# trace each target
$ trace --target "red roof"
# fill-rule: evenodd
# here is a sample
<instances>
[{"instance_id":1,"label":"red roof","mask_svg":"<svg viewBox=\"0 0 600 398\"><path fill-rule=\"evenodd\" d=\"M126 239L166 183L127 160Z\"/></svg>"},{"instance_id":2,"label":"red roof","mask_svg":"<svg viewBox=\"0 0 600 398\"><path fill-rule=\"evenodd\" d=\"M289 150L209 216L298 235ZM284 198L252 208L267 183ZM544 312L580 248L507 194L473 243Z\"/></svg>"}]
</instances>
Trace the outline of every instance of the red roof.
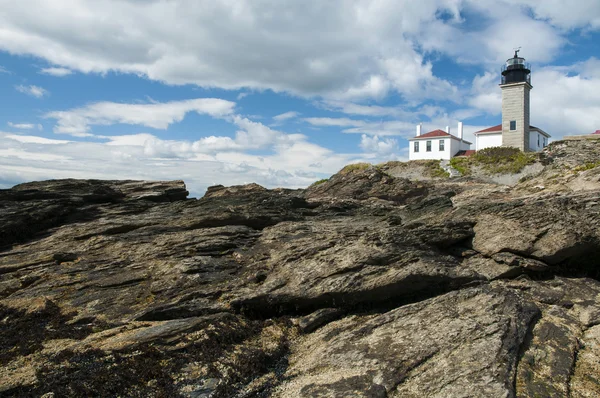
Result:
<instances>
[{"instance_id":1,"label":"red roof","mask_svg":"<svg viewBox=\"0 0 600 398\"><path fill-rule=\"evenodd\" d=\"M475 132L475 134L480 133L482 133L502 131L502 124L501 124L485 129Z\"/></svg>"},{"instance_id":2,"label":"red roof","mask_svg":"<svg viewBox=\"0 0 600 398\"><path fill-rule=\"evenodd\" d=\"M427 138L444 137L450 137L454 139L461 140L461 139L442 130L438 129L421 135L410 138L409 137L409 141L412 140ZM463 139L462 141L468 144L472 144L471 143Z\"/></svg>"},{"instance_id":3,"label":"red roof","mask_svg":"<svg viewBox=\"0 0 600 398\"><path fill-rule=\"evenodd\" d=\"M591 134L600 135L600 130L597 130L593 133Z\"/></svg>"},{"instance_id":4,"label":"red roof","mask_svg":"<svg viewBox=\"0 0 600 398\"><path fill-rule=\"evenodd\" d=\"M438 137L446 136L450 136L451 135L446 132L442 130L438 129L433 131L432 131L422 135L417 138L421 138Z\"/></svg>"},{"instance_id":5,"label":"red roof","mask_svg":"<svg viewBox=\"0 0 600 398\"><path fill-rule=\"evenodd\" d=\"M475 132L475 134L484 133L502 132L502 124L500 124L495 126ZM532 125L530 125L530 129L535 130L542 130Z\"/></svg>"},{"instance_id":6,"label":"red roof","mask_svg":"<svg viewBox=\"0 0 600 398\"><path fill-rule=\"evenodd\" d=\"M461 150L454 156L471 156L475 154L476 152L476 150Z\"/></svg>"}]
</instances>

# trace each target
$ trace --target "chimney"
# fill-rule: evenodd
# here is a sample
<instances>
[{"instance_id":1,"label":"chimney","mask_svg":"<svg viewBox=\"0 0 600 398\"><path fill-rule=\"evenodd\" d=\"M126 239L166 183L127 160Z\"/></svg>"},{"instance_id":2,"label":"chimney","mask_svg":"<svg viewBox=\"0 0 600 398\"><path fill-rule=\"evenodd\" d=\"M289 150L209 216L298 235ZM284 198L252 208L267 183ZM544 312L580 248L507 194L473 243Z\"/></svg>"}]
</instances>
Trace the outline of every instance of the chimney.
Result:
<instances>
[{"instance_id":1,"label":"chimney","mask_svg":"<svg viewBox=\"0 0 600 398\"><path fill-rule=\"evenodd\" d=\"M416 135L417 137L421 135L422 125L420 122L416 127Z\"/></svg>"},{"instance_id":2,"label":"chimney","mask_svg":"<svg viewBox=\"0 0 600 398\"><path fill-rule=\"evenodd\" d=\"M457 130L458 137L461 141L463 138L463 122L458 122L458 132Z\"/></svg>"},{"instance_id":3,"label":"chimney","mask_svg":"<svg viewBox=\"0 0 600 398\"><path fill-rule=\"evenodd\" d=\"M446 126L446 130L445 128L446 133L450 134L450 127L448 126Z\"/></svg>"}]
</instances>

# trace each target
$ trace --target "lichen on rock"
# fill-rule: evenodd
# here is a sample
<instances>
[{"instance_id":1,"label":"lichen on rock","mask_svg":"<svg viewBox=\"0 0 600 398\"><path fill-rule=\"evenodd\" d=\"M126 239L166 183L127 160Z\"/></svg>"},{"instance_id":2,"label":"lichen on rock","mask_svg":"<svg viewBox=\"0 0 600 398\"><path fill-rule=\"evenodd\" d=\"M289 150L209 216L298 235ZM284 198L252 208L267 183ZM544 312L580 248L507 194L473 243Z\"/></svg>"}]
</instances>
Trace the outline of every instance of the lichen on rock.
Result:
<instances>
[{"instance_id":1,"label":"lichen on rock","mask_svg":"<svg viewBox=\"0 0 600 398\"><path fill-rule=\"evenodd\" d=\"M555 142L539 156L534 173L512 187L474 178L414 180L404 167L354 166L304 190L268 189L255 184L230 187L214 186L200 199L188 199L184 182L61 180L26 183L0 192L0 395L10 397L68 396L199 397L476 397L598 396L600 345L600 190L597 167L584 166L600 156L599 142Z\"/></svg>"}]
</instances>

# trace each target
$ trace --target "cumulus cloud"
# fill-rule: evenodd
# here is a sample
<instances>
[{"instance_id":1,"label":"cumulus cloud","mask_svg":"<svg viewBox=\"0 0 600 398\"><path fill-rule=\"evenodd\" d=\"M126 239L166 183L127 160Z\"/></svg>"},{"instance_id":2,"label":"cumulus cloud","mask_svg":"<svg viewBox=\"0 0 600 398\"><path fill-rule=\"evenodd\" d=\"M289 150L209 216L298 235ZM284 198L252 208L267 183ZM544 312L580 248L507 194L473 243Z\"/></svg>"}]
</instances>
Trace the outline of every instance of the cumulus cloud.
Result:
<instances>
[{"instance_id":1,"label":"cumulus cloud","mask_svg":"<svg viewBox=\"0 0 600 398\"><path fill-rule=\"evenodd\" d=\"M555 139L560 138L564 135L581 134L588 134L599 128L600 124L600 65L594 62L596 70L589 70L586 74L572 75L560 68L549 67L536 71L534 78L534 88L531 92L531 123L542 128L551 134Z\"/></svg>"},{"instance_id":2,"label":"cumulus cloud","mask_svg":"<svg viewBox=\"0 0 600 398\"><path fill-rule=\"evenodd\" d=\"M1 15L0 48L14 54L35 55L52 65L41 72L61 76L74 71L93 73L121 72L139 75L170 84L193 84L210 88L271 90L305 96L320 96L324 99L351 102L382 98L397 92L409 103L419 103L427 99L442 99L462 103L465 99L459 86L435 75L430 54L443 54L462 62L496 66L510 55L506 47L521 46L531 62L549 62L567 43L564 33L572 29L600 29L600 14L598 2L557 0L423 0L413 4L391 0L372 2L361 0L346 0L295 2L241 0L216 2L184 0L175 2L147 2L108 0L102 3L33 0L5 4ZM349 111L391 115L394 110L371 107ZM467 18L485 23L468 23ZM85 35L71 34L86 31Z\"/></svg>"},{"instance_id":3,"label":"cumulus cloud","mask_svg":"<svg viewBox=\"0 0 600 398\"><path fill-rule=\"evenodd\" d=\"M309 142L297 135L292 135L290 139L277 138L268 154L255 155L242 151L229 137L207 137L195 142L179 140L163 140L151 134L139 134L107 137L105 142L88 142L47 139L43 137L18 135L0 132L0 185L5 187L25 181L59 178L142 179L156 180L171 179L184 179L193 196L201 196L208 186L218 184L232 185L255 182L268 187L284 186L294 188L305 187L318 179L332 174L348 163L362 159L360 155L338 154ZM259 128L246 126L246 131L252 134ZM239 119L238 124L245 125L244 117ZM209 150L211 146L220 150Z\"/></svg>"},{"instance_id":4,"label":"cumulus cloud","mask_svg":"<svg viewBox=\"0 0 600 398\"><path fill-rule=\"evenodd\" d=\"M468 97L467 103L474 108L482 110L492 115L501 115L501 102L502 100L501 91L498 85L500 82L500 75L497 71L493 72L489 71L481 75L475 76L472 83L471 93Z\"/></svg>"},{"instance_id":5,"label":"cumulus cloud","mask_svg":"<svg viewBox=\"0 0 600 398\"><path fill-rule=\"evenodd\" d=\"M234 102L213 98L200 98L162 103L132 104L109 102L98 102L83 107L65 111L56 111L48 113L44 117L58 120L53 132L83 137L91 135L91 125L110 125L119 123L124 124L139 125L159 129L167 129L169 125L181 121L188 112L196 112L200 114L205 114L215 117L223 117L232 113L235 106Z\"/></svg>"},{"instance_id":6,"label":"cumulus cloud","mask_svg":"<svg viewBox=\"0 0 600 398\"><path fill-rule=\"evenodd\" d=\"M398 152L398 144L397 140L388 138L386 139L380 139L379 136L369 136L363 134L361 138L360 147L363 151L373 153L380 156L387 156L395 154Z\"/></svg>"},{"instance_id":7,"label":"cumulus cloud","mask_svg":"<svg viewBox=\"0 0 600 398\"><path fill-rule=\"evenodd\" d=\"M59 77L63 77L69 75L73 73L70 69L66 68L58 67L52 67L48 68L44 68L40 70L40 73L43 74Z\"/></svg>"},{"instance_id":8,"label":"cumulus cloud","mask_svg":"<svg viewBox=\"0 0 600 398\"><path fill-rule=\"evenodd\" d=\"M585 61L566 66L549 66L536 69L532 72L532 83L534 87L531 91L531 123L550 133L554 139L559 139L565 135L584 134L594 131L600 126L600 61L593 57ZM487 72L474 78L469 103L472 107L497 117L499 124L501 119L501 90L498 86L499 76L497 72Z\"/></svg>"},{"instance_id":9,"label":"cumulus cloud","mask_svg":"<svg viewBox=\"0 0 600 398\"><path fill-rule=\"evenodd\" d=\"M41 0L6 3L1 17L0 48L15 54L26 54L40 57L58 68L90 73L105 73L111 71L136 74L171 84L194 84L204 87L269 89L307 96L320 95L337 99L381 98L391 91L418 97L427 97L450 93L456 89L449 83L432 75L431 66L416 49L423 28L445 13L459 16L456 0L425 0L408 8L401 2L386 0L374 4L360 0L341 0L325 2L236 1L211 2L186 0L175 2L127 2L111 0L102 3L56 0L51 5ZM85 35L71 34L86 31Z\"/></svg>"},{"instance_id":10,"label":"cumulus cloud","mask_svg":"<svg viewBox=\"0 0 600 398\"><path fill-rule=\"evenodd\" d=\"M542 1L534 0L508 0L508 4L519 5L528 7L538 19L548 20L554 25L567 29L581 28L596 29L600 28L600 3L596 1L578 1L574 2L569 0L546 0Z\"/></svg>"},{"instance_id":11,"label":"cumulus cloud","mask_svg":"<svg viewBox=\"0 0 600 398\"><path fill-rule=\"evenodd\" d=\"M43 88L38 86L32 85L27 86L25 85L18 85L14 87L18 91L24 94L32 96L36 98L41 98L45 96L49 95L49 92Z\"/></svg>"},{"instance_id":12,"label":"cumulus cloud","mask_svg":"<svg viewBox=\"0 0 600 398\"><path fill-rule=\"evenodd\" d=\"M97 137L101 142L29 142L7 137L0 169L11 173L0 185L26 177L75 175L137 178L169 176L191 179L192 184L259 182L296 186L324 173L334 172L347 162L392 155L399 142L386 136L414 136L414 125L423 120L425 130L454 126L457 120L482 115L500 116L499 65L510 56L511 47L522 45L525 57L536 64L532 97L532 121L557 137L565 133L593 131L599 123L600 63L595 57L573 66L546 67L567 44L566 35L574 29L599 30L600 6L593 2L514 0L424 0L417 2L349 0L283 2L275 0L253 1L123 1L87 2L30 0L26 2L4 2L0 19L0 51L38 57L52 66L40 72L60 77L72 72L93 73L127 73L172 85L194 84L205 88L242 89L237 99L265 90L309 97L323 110L342 113L348 117L306 117L299 119L314 127L326 127L360 135L361 154L339 154L315 144L300 134L288 134L235 113L235 102L211 98L137 104L100 102L44 115L57 121L53 131L81 137L91 136L94 126L127 124L162 130L182 120L191 111L227 120L237 128L233 136L207 136L194 140L169 140L150 133ZM452 82L436 73L437 57L450 57L462 64L475 64L480 72L472 81ZM23 159L23 153L47 153L58 156L56 165L35 162L7 163L6 159ZM38 86L16 86L29 95L42 97L48 93ZM273 118L278 123L301 115L288 111ZM80 171L74 163L82 160L80 153L86 153L89 165ZM450 102L460 109L450 112L439 104ZM465 136L485 126L465 126ZM381 100L392 98L399 106L383 106ZM527 42L510 42L527 36Z\"/></svg>"}]
</instances>

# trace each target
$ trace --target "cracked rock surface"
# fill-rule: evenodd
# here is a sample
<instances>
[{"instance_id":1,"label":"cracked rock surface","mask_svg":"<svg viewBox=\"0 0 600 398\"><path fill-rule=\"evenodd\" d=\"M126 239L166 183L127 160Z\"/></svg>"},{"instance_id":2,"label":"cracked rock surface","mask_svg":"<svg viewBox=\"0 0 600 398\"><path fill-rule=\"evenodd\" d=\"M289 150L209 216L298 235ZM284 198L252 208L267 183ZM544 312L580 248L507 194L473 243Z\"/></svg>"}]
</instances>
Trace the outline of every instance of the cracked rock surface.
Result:
<instances>
[{"instance_id":1,"label":"cracked rock surface","mask_svg":"<svg viewBox=\"0 0 600 398\"><path fill-rule=\"evenodd\" d=\"M420 181L397 178L376 167L343 170L324 183L302 190L266 189L255 184L234 187L212 186L201 200L188 199L184 182L61 180L27 183L0 192L0 397L66 396L207 397L595 397L600 395L600 169L589 162L600 157L599 143L568 141L551 144L540 157L540 172L511 188L471 178Z\"/></svg>"}]
</instances>

